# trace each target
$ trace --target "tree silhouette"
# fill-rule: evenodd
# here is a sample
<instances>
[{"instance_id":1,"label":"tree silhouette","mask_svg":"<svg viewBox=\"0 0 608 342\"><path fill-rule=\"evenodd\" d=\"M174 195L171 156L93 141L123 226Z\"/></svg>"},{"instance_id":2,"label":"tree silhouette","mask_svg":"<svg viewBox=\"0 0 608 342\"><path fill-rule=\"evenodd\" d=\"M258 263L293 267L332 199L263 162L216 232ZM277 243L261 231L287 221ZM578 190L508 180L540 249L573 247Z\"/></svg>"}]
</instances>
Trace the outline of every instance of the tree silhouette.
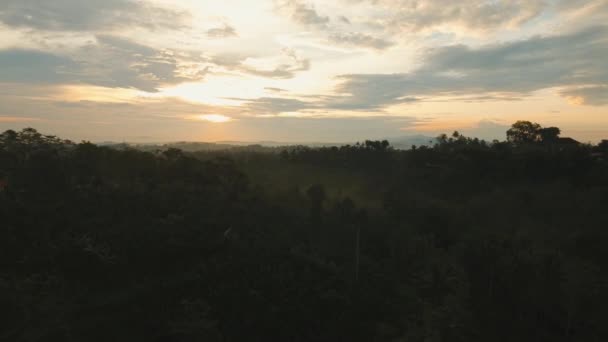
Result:
<instances>
[{"instance_id":1,"label":"tree silhouette","mask_svg":"<svg viewBox=\"0 0 608 342\"><path fill-rule=\"evenodd\" d=\"M538 134L539 138L542 143L554 143L559 141L559 135L561 134L561 130L559 128L555 127L547 127L545 128L541 128L538 130Z\"/></svg>"},{"instance_id":2,"label":"tree silhouette","mask_svg":"<svg viewBox=\"0 0 608 342\"><path fill-rule=\"evenodd\" d=\"M539 131L542 127L537 123L533 123L529 121L518 121L512 125L512 126L507 132L507 141L518 144L534 143L539 141Z\"/></svg>"}]
</instances>

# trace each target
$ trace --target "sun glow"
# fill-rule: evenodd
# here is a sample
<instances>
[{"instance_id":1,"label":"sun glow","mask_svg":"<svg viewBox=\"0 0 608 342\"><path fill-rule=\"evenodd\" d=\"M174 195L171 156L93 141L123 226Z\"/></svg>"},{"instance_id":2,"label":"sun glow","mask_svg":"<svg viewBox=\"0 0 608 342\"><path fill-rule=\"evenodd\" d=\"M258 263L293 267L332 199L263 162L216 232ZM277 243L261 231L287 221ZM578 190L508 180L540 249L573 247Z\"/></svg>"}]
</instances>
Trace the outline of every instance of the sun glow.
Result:
<instances>
[{"instance_id":1,"label":"sun glow","mask_svg":"<svg viewBox=\"0 0 608 342\"><path fill-rule=\"evenodd\" d=\"M264 82L257 79L245 79L234 76L210 76L203 82L184 83L173 87L161 89L160 93L148 95L152 97L175 97L189 102L220 106L238 106L245 100L264 96L265 92L264 88L267 86Z\"/></svg>"},{"instance_id":2,"label":"sun glow","mask_svg":"<svg viewBox=\"0 0 608 342\"><path fill-rule=\"evenodd\" d=\"M207 121L213 123L225 123L234 120L230 117L218 114L208 114L206 115L200 115L196 117L198 120Z\"/></svg>"}]
</instances>

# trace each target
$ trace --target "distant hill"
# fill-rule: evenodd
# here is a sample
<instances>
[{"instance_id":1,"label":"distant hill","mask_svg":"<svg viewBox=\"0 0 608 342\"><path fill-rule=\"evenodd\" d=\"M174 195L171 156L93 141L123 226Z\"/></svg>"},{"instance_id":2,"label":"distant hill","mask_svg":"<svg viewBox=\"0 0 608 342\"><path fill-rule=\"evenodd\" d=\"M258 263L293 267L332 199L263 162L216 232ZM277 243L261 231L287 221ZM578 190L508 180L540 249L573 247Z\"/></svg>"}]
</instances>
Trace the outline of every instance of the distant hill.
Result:
<instances>
[{"instance_id":1,"label":"distant hill","mask_svg":"<svg viewBox=\"0 0 608 342\"><path fill-rule=\"evenodd\" d=\"M120 149L129 147L144 151L152 152L158 150L164 150L170 148L176 148L186 152L241 150L245 149L250 150L262 151L266 150L270 152L280 147L301 145L313 147L325 147L353 145L357 142L289 142L267 141L230 141L208 142L191 142L183 141L181 142L159 143L129 143L105 142L97 143L101 146L108 146ZM379 140L388 140L395 149L410 149L413 145L420 146L430 146L434 143L435 138L422 135L414 135L410 136L405 136L381 139Z\"/></svg>"},{"instance_id":2,"label":"distant hill","mask_svg":"<svg viewBox=\"0 0 608 342\"><path fill-rule=\"evenodd\" d=\"M432 146L436 142L436 138L422 135L412 135L410 136L406 136L390 138L387 139L394 148L399 149L406 149L404 150L411 149L412 145L419 146Z\"/></svg>"}]
</instances>

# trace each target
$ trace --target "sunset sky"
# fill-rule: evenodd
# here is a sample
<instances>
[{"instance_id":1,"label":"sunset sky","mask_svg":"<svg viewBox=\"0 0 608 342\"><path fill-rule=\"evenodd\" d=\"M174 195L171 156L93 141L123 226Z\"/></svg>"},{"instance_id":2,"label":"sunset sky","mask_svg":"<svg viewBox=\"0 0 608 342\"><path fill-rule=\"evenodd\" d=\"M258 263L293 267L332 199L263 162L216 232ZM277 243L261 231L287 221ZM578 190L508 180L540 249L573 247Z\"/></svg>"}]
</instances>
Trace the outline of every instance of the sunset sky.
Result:
<instances>
[{"instance_id":1,"label":"sunset sky","mask_svg":"<svg viewBox=\"0 0 608 342\"><path fill-rule=\"evenodd\" d=\"M77 140L149 142L175 141L270 140L286 142L346 142L420 134L431 136L455 130L487 139L502 138L507 127L516 120L524 119L562 128L563 135L594 142L608 136L608 0L228 0L216 1L194 0L0 0L0 130L34 127L43 132Z\"/></svg>"}]
</instances>

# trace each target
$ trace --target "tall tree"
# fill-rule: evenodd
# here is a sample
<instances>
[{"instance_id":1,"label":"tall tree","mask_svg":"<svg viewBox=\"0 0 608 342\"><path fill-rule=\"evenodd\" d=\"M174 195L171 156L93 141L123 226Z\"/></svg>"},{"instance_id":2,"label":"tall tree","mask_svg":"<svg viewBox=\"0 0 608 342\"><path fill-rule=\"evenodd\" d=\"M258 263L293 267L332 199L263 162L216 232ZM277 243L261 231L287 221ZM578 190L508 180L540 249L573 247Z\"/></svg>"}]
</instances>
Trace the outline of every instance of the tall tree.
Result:
<instances>
[{"instance_id":1,"label":"tall tree","mask_svg":"<svg viewBox=\"0 0 608 342\"><path fill-rule=\"evenodd\" d=\"M547 128L542 128L538 130L538 136L541 142L546 143L550 143L555 142L559 140L559 135L561 134L561 130L557 127L545 127Z\"/></svg>"},{"instance_id":2,"label":"tall tree","mask_svg":"<svg viewBox=\"0 0 608 342\"><path fill-rule=\"evenodd\" d=\"M533 123L529 121L518 121L512 125L512 126L507 132L507 141L518 144L527 143L533 143L539 141L539 131L542 127L537 123Z\"/></svg>"}]
</instances>

